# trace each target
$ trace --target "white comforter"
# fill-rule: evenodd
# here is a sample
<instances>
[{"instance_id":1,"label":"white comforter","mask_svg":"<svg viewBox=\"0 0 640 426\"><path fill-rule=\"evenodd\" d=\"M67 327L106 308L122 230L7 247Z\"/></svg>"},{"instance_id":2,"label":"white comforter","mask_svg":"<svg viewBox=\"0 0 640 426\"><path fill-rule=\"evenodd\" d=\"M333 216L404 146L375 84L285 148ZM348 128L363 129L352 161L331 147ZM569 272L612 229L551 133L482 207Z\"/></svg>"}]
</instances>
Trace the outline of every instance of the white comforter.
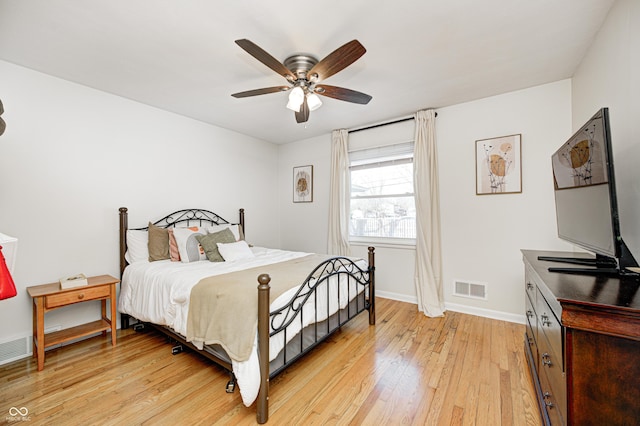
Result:
<instances>
[{"instance_id":1,"label":"white comforter","mask_svg":"<svg viewBox=\"0 0 640 426\"><path fill-rule=\"evenodd\" d=\"M118 308L120 312L130 315L142 321L168 326L185 337L191 289L202 279L206 277L285 261L305 256L310 253L285 251L258 247L252 247L255 257L229 262L214 262L204 261L188 263L173 262L169 260L152 262L138 262L130 265L125 269L122 279ZM257 397L260 384L260 377L256 338L250 358L241 362L232 360L233 371L237 379L243 401L246 406L250 406ZM306 309L303 324L295 320L287 330L287 335L292 337L303 327L315 320L314 310ZM270 338L270 361L274 359L285 345L280 333L280 339ZM297 289L293 288L279 297L270 305L272 311L288 302ZM345 292L340 291L340 308L344 308L348 302ZM350 293L352 297L363 290L352 282ZM366 269L366 262L359 260L358 264L362 269ZM337 286L330 284L330 293L335 294ZM330 306L331 314L338 310L337 306ZM201 348L203 342L191 342ZM319 306L318 313L328 312ZM326 319L319 315L318 320ZM256 295L258 282L256 276ZM329 299L336 300L336 296Z\"/></svg>"}]
</instances>

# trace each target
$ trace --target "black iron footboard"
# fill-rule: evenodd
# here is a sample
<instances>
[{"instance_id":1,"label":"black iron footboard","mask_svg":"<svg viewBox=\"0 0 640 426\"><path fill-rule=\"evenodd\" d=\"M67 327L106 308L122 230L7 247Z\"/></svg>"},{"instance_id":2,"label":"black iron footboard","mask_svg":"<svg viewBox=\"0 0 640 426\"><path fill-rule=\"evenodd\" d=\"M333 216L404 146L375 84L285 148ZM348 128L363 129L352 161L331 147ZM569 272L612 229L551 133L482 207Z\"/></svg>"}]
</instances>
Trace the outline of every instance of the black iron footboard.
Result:
<instances>
[{"instance_id":1,"label":"black iron footboard","mask_svg":"<svg viewBox=\"0 0 640 426\"><path fill-rule=\"evenodd\" d=\"M341 327L363 311L368 310L370 326L375 324L375 256L373 247L368 247L368 268L361 269L353 260L345 257L336 257L325 260L311 272L295 294L286 305L270 312L269 293L270 276L262 273L258 278L258 344L261 379L261 384L257 402L257 423L265 423L268 419L268 394L269 380L307 353ZM269 362L269 340L277 337L282 338L284 346L279 356L283 362L274 366ZM305 309L311 309L314 317L309 325L303 323ZM292 339L288 338L289 329L296 321L301 324ZM294 339L299 341L291 346Z\"/></svg>"}]
</instances>

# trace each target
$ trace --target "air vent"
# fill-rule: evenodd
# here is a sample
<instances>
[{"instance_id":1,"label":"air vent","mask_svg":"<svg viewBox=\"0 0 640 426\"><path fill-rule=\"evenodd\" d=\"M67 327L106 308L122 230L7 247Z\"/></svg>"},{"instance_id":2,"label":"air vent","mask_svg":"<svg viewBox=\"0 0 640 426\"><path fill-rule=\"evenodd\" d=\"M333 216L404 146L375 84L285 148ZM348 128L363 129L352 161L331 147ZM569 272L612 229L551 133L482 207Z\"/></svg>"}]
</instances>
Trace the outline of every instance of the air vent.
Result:
<instances>
[{"instance_id":1,"label":"air vent","mask_svg":"<svg viewBox=\"0 0 640 426\"><path fill-rule=\"evenodd\" d=\"M487 287L487 283L467 281L455 280L454 283L454 295L462 297L478 299L487 300L487 295L486 289Z\"/></svg>"},{"instance_id":2,"label":"air vent","mask_svg":"<svg viewBox=\"0 0 640 426\"><path fill-rule=\"evenodd\" d=\"M32 352L31 345L32 341L31 336L26 336L21 338L1 343L0 344L0 365L8 363L29 356Z\"/></svg>"}]
</instances>

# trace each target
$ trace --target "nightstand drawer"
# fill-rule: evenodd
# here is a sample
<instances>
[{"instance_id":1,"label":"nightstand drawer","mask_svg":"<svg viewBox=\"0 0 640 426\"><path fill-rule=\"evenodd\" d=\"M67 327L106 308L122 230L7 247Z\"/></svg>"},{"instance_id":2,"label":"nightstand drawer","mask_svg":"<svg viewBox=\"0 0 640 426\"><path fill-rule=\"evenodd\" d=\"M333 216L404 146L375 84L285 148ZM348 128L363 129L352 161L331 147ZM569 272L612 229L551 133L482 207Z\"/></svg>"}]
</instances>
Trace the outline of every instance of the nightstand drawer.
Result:
<instances>
[{"instance_id":1,"label":"nightstand drawer","mask_svg":"<svg viewBox=\"0 0 640 426\"><path fill-rule=\"evenodd\" d=\"M110 297L110 286L97 286L95 287L85 287L76 289L61 293L53 294L45 296L45 308L50 309L75 303L80 302Z\"/></svg>"}]
</instances>

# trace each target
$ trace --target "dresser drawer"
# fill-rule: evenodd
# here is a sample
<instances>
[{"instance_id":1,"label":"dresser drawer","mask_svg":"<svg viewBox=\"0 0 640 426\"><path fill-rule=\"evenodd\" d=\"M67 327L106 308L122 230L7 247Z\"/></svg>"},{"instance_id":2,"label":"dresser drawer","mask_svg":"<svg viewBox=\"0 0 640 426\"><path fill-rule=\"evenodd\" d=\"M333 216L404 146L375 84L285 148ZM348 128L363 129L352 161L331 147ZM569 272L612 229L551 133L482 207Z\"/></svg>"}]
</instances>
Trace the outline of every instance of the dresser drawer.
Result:
<instances>
[{"instance_id":1,"label":"dresser drawer","mask_svg":"<svg viewBox=\"0 0 640 426\"><path fill-rule=\"evenodd\" d=\"M537 328L537 317L535 307L527 296L525 299L525 313L527 321L528 332L530 328L533 334Z\"/></svg>"},{"instance_id":2,"label":"dresser drawer","mask_svg":"<svg viewBox=\"0 0 640 426\"><path fill-rule=\"evenodd\" d=\"M529 299L534 306L536 305L537 287L535 281L533 277L533 273L530 271L530 267L527 265L525 268L525 291Z\"/></svg>"},{"instance_id":3,"label":"dresser drawer","mask_svg":"<svg viewBox=\"0 0 640 426\"><path fill-rule=\"evenodd\" d=\"M538 333L536 337L539 345L542 339L541 335L545 336L549 344L550 348L554 353L558 359L558 364L564 372L564 367L562 358L563 354L563 350L562 341L563 341L562 328L560 323L542 295L538 291L536 309Z\"/></svg>"},{"instance_id":4,"label":"dresser drawer","mask_svg":"<svg viewBox=\"0 0 640 426\"><path fill-rule=\"evenodd\" d=\"M541 381L542 393L545 402L553 400L553 406L560 412L562 417L566 419L566 410L567 404L566 393L566 384L565 375L562 369L562 355L554 353L550 346L547 338L543 334L538 337L537 343L538 347L538 361L540 381ZM542 385L542 376L543 376L547 385Z\"/></svg>"},{"instance_id":5,"label":"dresser drawer","mask_svg":"<svg viewBox=\"0 0 640 426\"><path fill-rule=\"evenodd\" d=\"M566 417L565 416L566 412L564 408L565 406L559 399L554 388L553 388L545 371L540 371L538 377L539 377L542 394L542 403L543 405L551 425L553 426L564 425Z\"/></svg>"},{"instance_id":6,"label":"dresser drawer","mask_svg":"<svg viewBox=\"0 0 640 426\"><path fill-rule=\"evenodd\" d=\"M103 286L90 287L86 287L70 290L69 291L45 296L45 307L48 309L52 309L58 307L80 302L105 298L110 297L110 287L102 285Z\"/></svg>"}]
</instances>

